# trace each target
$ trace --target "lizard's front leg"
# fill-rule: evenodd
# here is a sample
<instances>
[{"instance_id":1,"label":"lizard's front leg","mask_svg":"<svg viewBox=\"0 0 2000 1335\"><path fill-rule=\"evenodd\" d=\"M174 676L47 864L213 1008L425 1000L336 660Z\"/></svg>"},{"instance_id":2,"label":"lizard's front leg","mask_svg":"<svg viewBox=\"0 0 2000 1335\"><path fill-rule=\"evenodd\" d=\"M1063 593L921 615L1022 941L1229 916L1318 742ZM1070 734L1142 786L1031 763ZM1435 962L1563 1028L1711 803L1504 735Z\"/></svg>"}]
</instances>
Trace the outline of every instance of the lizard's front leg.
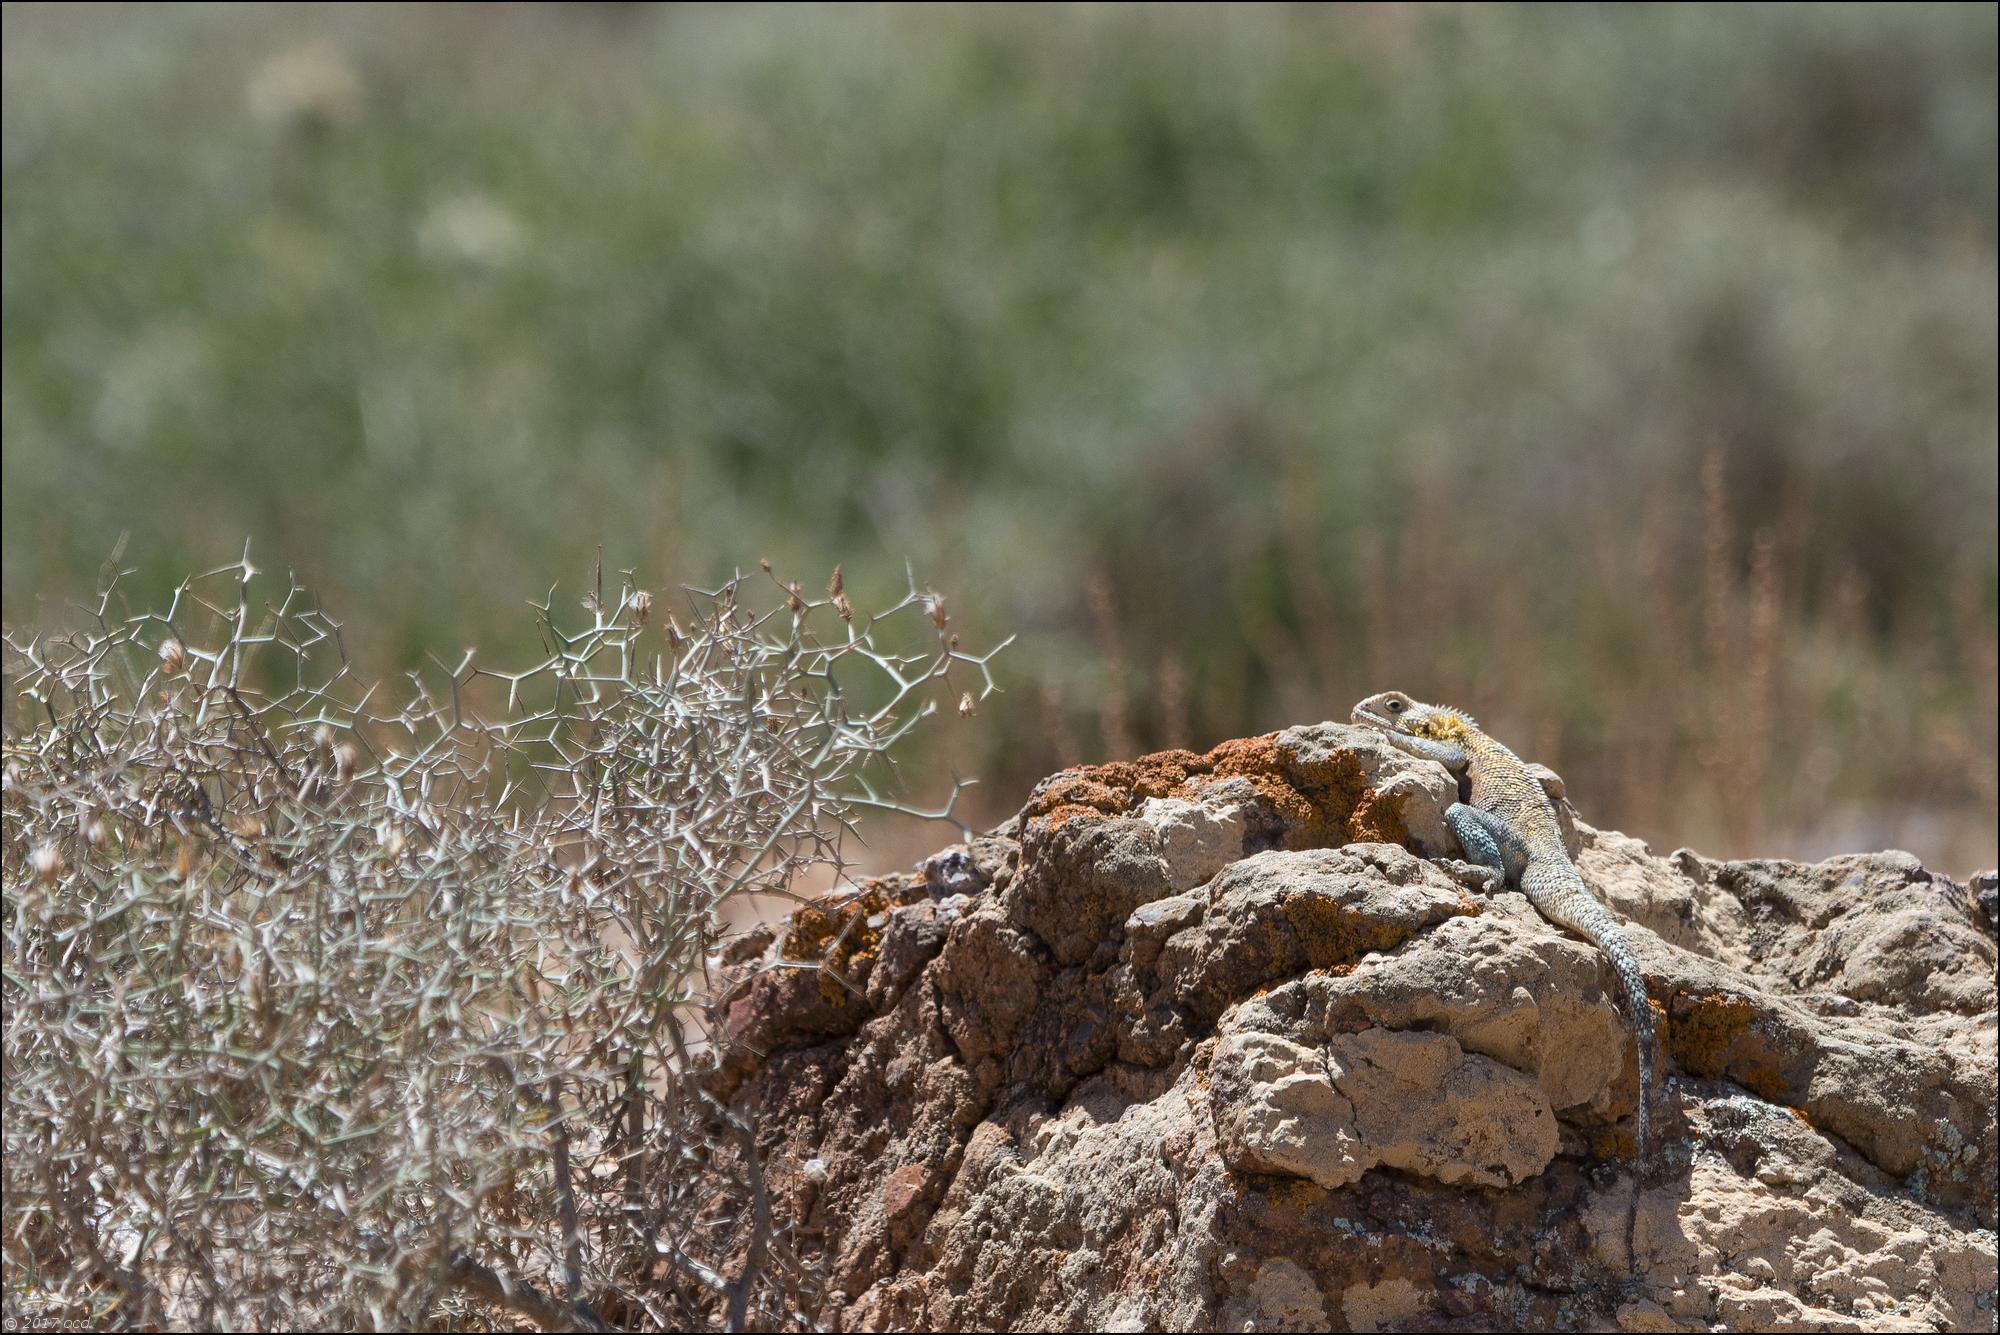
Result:
<instances>
[{"instance_id":1,"label":"lizard's front leg","mask_svg":"<svg viewBox=\"0 0 2000 1335\"><path fill-rule=\"evenodd\" d=\"M1508 878L1507 861L1500 842L1489 827L1487 814L1465 803L1453 803L1444 811L1445 822L1458 840L1469 862L1488 874L1480 893L1491 894L1504 888Z\"/></svg>"}]
</instances>

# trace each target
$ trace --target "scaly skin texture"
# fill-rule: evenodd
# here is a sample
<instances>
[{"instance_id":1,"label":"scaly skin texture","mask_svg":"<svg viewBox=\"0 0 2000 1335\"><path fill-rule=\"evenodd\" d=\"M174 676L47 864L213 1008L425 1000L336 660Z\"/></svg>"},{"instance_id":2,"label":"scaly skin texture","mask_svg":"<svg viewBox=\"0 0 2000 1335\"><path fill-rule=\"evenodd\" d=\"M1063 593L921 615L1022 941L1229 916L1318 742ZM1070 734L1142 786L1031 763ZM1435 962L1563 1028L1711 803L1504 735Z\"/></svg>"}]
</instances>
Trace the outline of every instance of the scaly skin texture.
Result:
<instances>
[{"instance_id":1,"label":"scaly skin texture","mask_svg":"<svg viewBox=\"0 0 2000 1335\"><path fill-rule=\"evenodd\" d=\"M1509 749L1479 729L1471 717L1455 709L1426 705L1393 690L1372 696L1354 707L1352 722L1382 730L1391 743L1407 753L1443 764L1461 783L1462 801L1447 808L1446 819L1471 861L1493 872L1488 889L1513 883L1546 918L1590 940L1606 955L1618 976L1635 1029L1641 1083L1637 1122L1638 1160L1643 1167L1649 1142L1650 1106L1654 1097L1655 1039L1652 1014L1643 975L1618 921L1593 897L1567 853L1558 816L1546 788L1558 781L1544 766L1526 764Z\"/></svg>"}]
</instances>

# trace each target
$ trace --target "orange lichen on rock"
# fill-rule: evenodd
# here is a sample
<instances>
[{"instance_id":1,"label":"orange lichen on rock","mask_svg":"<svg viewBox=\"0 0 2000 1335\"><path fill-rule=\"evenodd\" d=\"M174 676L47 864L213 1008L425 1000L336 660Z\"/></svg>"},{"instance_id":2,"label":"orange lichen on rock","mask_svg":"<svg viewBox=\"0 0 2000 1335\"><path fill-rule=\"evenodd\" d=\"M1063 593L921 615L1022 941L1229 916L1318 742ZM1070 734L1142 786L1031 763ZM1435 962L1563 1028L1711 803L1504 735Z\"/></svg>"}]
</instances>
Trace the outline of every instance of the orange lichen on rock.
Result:
<instances>
[{"instance_id":1,"label":"orange lichen on rock","mask_svg":"<svg viewBox=\"0 0 2000 1335\"><path fill-rule=\"evenodd\" d=\"M1259 737L1224 742L1208 754L1216 760L1212 771L1219 776L1245 778L1269 807L1283 818L1289 828L1287 843L1289 847L1318 846L1328 841L1313 836L1328 829L1342 819L1321 808L1313 793L1300 790L1286 771L1275 743L1275 733Z\"/></svg>"},{"instance_id":2,"label":"orange lichen on rock","mask_svg":"<svg viewBox=\"0 0 2000 1335\"><path fill-rule=\"evenodd\" d=\"M1024 813L1027 818L1043 820L1050 828L1059 827L1078 817L1125 814L1134 804L1132 790L1109 780L1102 772L1113 766L1094 766L1065 770L1044 781L1031 795Z\"/></svg>"},{"instance_id":3,"label":"orange lichen on rock","mask_svg":"<svg viewBox=\"0 0 2000 1335\"><path fill-rule=\"evenodd\" d=\"M1396 802L1378 790L1370 788L1364 791L1348 820L1349 832L1352 840L1392 843L1408 847L1410 837Z\"/></svg>"},{"instance_id":4,"label":"orange lichen on rock","mask_svg":"<svg viewBox=\"0 0 2000 1335\"><path fill-rule=\"evenodd\" d=\"M1304 762L1279 746L1279 733L1222 742L1205 754L1173 749L1125 761L1067 769L1045 781L1031 796L1022 814L1053 829L1081 817L1128 814L1147 798L1196 797L1195 779L1244 778L1286 828L1285 846L1294 849L1334 846L1355 841L1377 841L1408 845L1409 834L1393 801L1369 787L1361 761L1352 752L1336 751L1324 761Z\"/></svg>"},{"instance_id":5,"label":"orange lichen on rock","mask_svg":"<svg viewBox=\"0 0 2000 1335\"><path fill-rule=\"evenodd\" d=\"M1052 829L1080 816L1126 814L1146 798L1181 795L1190 776L1214 772L1214 758L1224 749L1241 743L1225 743L1204 757L1182 749L1149 754L1134 760L1070 768L1048 778L1032 793L1022 815L1028 819L1041 819Z\"/></svg>"},{"instance_id":6,"label":"orange lichen on rock","mask_svg":"<svg viewBox=\"0 0 2000 1335\"><path fill-rule=\"evenodd\" d=\"M1410 836L1394 800L1370 787L1360 758L1353 751L1335 750L1324 760L1306 762L1285 755L1272 746L1285 780L1306 799L1316 819L1294 831L1287 846L1298 848L1353 842L1381 842L1408 846Z\"/></svg>"}]
</instances>

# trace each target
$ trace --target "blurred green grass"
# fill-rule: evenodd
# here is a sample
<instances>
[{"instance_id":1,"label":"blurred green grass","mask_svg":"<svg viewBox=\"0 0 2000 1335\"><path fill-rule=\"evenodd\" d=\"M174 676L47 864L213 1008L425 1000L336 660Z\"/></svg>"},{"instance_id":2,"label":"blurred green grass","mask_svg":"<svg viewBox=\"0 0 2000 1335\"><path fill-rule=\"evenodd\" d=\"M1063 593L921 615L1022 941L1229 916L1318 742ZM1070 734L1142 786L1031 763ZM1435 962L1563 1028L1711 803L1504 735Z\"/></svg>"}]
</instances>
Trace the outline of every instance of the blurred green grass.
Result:
<instances>
[{"instance_id":1,"label":"blurred green grass","mask_svg":"<svg viewBox=\"0 0 2000 1335\"><path fill-rule=\"evenodd\" d=\"M1564 771L1591 820L1707 851L1811 855L1894 843L1958 872L1994 862L1996 835L1996 26L1993 6L856 8L6 5L0 335L6 622L55 624L119 542L153 593L252 544L258 565L294 569L347 621L350 647L385 672L476 644L501 663L532 653L526 604L559 576L578 592L597 549L654 585L707 581L762 557L815 586L838 560L863 603L896 595L907 559L981 641L1019 630L1002 696L912 767L918 790L948 767L982 773L992 815L1059 763L1321 719L1388 685L1468 706L1517 748Z\"/></svg>"}]
</instances>

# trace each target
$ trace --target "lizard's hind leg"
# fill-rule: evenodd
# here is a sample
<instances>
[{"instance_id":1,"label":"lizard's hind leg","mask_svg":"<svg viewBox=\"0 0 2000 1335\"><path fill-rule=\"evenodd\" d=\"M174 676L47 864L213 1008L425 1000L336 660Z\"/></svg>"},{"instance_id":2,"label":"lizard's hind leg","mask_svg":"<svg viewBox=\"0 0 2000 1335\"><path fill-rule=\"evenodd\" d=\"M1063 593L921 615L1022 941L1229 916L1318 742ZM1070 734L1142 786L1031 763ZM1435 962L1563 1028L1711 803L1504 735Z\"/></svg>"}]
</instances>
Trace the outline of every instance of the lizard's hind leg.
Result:
<instances>
[{"instance_id":1,"label":"lizard's hind leg","mask_svg":"<svg viewBox=\"0 0 2000 1335\"><path fill-rule=\"evenodd\" d=\"M1500 844L1488 827L1482 812L1466 803L1453 803L1445 811L1444 820L1460 843L1468 861L1493 873L1486 890L1490 894L1504 887L1508 874L1507 862Z\"/></svg>"}]
</instances>

